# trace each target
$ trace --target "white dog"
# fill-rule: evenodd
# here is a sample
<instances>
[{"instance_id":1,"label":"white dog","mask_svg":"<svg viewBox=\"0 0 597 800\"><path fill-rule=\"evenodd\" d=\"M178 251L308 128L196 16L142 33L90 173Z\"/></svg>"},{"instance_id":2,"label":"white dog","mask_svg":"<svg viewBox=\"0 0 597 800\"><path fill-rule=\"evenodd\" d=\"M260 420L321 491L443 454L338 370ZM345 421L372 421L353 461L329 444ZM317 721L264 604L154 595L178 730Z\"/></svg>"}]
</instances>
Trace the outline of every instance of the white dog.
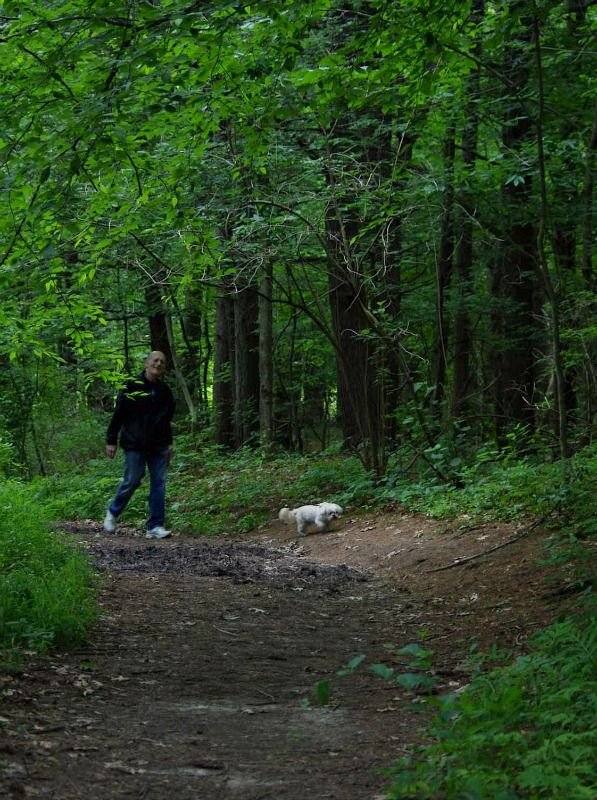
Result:
<instances>
[{"instance_id":1,"label":"white dog","mask_svg":"<svg viewBox=\"0 0 597 800\"><path fill-rule=\"evenodd\" d=\"M290 526L294 522L296 523L298 535L303 536L306 534L308 529L312 530L321 531L327 530L330 524L339 519L343 511L342 507L333 503L322 502L316 505L305 505L291 510L286 507L282 508L279 512L279 519Z\"/></svg>"}]
</instances>

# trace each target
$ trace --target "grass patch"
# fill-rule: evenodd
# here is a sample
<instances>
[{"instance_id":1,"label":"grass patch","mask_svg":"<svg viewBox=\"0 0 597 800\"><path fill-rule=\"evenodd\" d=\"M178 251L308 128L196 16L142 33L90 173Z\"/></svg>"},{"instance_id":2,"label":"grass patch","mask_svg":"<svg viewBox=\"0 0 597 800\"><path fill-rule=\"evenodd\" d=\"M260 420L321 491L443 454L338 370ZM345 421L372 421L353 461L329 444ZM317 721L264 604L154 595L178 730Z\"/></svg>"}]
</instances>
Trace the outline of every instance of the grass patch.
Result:
<instances>
[{"instance_id":1,"label":"grass patch","mask_svg":"<svg viewBox=\"0 0 597 800\"><path fill-rule=\"evenodd\" d=\"M357 460L328 454L313 456L264 455L250 450L243 450L233 453L225 453L215 448L207 448L193 458L187 455L181 467L174 466L170 480L168 515L170 524L195 535L238 534L248 533L273 519L282 505L292 506L326 500L345 503L350 495L350 479L357 480L362 470Z\"/></svg>"},{"instance_id":2,"label":"grass patch","mask_svg":"<svg viewBox=\"0 0 597 800\"><path fill-rule=\"evenodd\" d=\"M597 795L597 774L594 768L594 755L597 750L597 618L588 614L581 620L569 619L551 626L536 637L530 654L519 658L510 666L477 676L461 696L448 695L438 700L439 712L431 731L436 742L397 763L388 796L392 800L519 800L523 798L554 800L590 800Z\"/></svg>"},{"instance_id":3,"label":"grass patch","mask_svg":"<svg viewBox=\"0 0 597 800\"><path fill-rule=\"evenodd\" d=\"M394 457L383 480L377 481L364 471L358 458L331 452L303 455L281 453L272 455L248 448L232 453L205 444L198 448L182 436L175 443L175 457L168 480L167 524L178 531L197 536L251 532L275 518L281 505L294 505L327 500L358 509L399 505L402 509L436 518L448 518L466 514L476 520L499 519L544 518L577 539L589 536L597 527L597 514L591 488L597 484L597 459L594 447L585 449L567 461L550 463L531 459L498 458L494 452L482 451L470 455L468 464L460 463L457 476L460 486L439 482L436 476L423 468L408 471L398 455ZM32 482L36 500L46 506L54 519L91 518L101 520L122 476L122 453L113 461L103 458L91 460L83 467ZM147 513L148 481L147 477L126 509L122 522L143 528Z\"/></svg>"},{"instance_id":4,"label":"grass patch","mask_svg":"<svg viewBox=\"0 0 597 800\"><path fill-rule=\"evenodd\" d=\"M0 489L0 502L4 511L0 520L0 660L9 663L22 648L43 652L56 645L80 643L84 638L87 628L96 615L94 595L94 574L85 555L50 528L49 515L35 500L31 487L15 482L7 482Z\"/></svg>"},{"instance_id":5,"label":"grass patch","mask_svg":"<svg viewBox=\"0 0 597 800\"><path fill-rule=\"evenodd\" d=\"M588 535L597 529L597 513L593 499L593 488L597 483L597 453L595 447L588 447L566 461L547 462L531 458L514 460L510 457L499 459L495 453L480 452L471 456L469 465L460 467L456 476L460 486L440 482L428 473L405 476L398 462L392 464L376 493L376 500L380 503L396 502L409 510L438 518L443 518L465 513L479 519L519 519L524 516L557 517L559 525L580 536Z\"/></svg>"}]
</instances>

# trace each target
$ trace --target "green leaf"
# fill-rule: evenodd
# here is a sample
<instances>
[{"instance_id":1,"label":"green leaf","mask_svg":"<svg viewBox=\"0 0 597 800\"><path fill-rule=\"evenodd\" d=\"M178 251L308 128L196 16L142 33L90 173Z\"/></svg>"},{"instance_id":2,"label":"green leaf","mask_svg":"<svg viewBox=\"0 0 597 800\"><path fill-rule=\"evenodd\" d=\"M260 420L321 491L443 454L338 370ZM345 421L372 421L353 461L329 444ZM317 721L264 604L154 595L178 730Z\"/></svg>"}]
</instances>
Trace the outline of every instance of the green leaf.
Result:
<instances>
[{"instance_id":1,"label":"green leaf","mask_svg":"<svg viewBox=\"0 0 597 800\"><path fill-rule=\"evenodd\" d=\"M394 675L395 671L394 669L383 664L379 663L380 664L374 664L369 667L368 671L373 674L383 678L385 680L390 680Z\"/></svg>"},{"instance_id":2,"label":"green leaf","mask_svg":"<svg viewBox=\"0 0 597 800\"><path fill-rule=\"evenodd\" d=\"M337 676L342 677L353 674L356 669L361 665L366 658L366 655L359 655L354 657L350 660L346 666L337 672Z\"/></svg>"},{"instance_id":3,"label":"green leaf","mask_svg":"<svg viewBox=\"0 0 597 800\"><path fill-rule=\"evenodd\" d=\"M433 687L433 681L429 676L419 673L401 673L396 678L396 682L405 689L412 690L423 688L427 689Z\"/></svg>"},{"instance_id":4,"label":"green leaf","mask_svg":"<svg viewBox=\"0 0 597 800\"><path fill-rule=\"evenodd\" d=\"M315 693L318 703L323 706L328 704L330 699L331 688L330 679L323 679L325 680L318 681L315 685Z\"/></svg>"}]
</instances>

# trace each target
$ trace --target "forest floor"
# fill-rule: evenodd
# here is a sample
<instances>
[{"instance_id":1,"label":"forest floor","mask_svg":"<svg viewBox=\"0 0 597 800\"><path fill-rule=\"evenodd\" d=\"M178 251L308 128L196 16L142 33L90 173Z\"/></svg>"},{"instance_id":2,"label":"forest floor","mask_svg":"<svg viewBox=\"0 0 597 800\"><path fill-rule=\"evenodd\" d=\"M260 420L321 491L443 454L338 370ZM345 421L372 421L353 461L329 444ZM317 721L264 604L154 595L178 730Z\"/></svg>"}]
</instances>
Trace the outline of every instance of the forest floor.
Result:
<instances>
[{"instance_id":1,"label":"forest floor","mask_svg":"<svg viewBox=\"0 0 597 800\"><path fill-rule=\"evenodd\" d=\"M19 673L0 675L0 797L64 800L274 800L372 800L382 797L392 763L422 741L428 717L413 706L413 694L363 668L343 678L335 674L357 655L409 672L409 660L397 651L416 640L431 651L439 692L457 689L470 681L472 651L495 646L522 653L534 632L552 622L565 602L566 575L540 564L545 532L496 522L473 526L465 518L446 523L389 510L355 518L347 514L339 530L297 539L293 530L276 521L248 539L223 537L206 541L178 535L158 542L145 540L141 531L122 527L111 537L94 521L66 522L61 528L91 551L101 573L101 615L87 644L73 651L31 658ZM330 703L319 706L314 691L316 682L331 678Z\"/></svg>"}]
</instances>

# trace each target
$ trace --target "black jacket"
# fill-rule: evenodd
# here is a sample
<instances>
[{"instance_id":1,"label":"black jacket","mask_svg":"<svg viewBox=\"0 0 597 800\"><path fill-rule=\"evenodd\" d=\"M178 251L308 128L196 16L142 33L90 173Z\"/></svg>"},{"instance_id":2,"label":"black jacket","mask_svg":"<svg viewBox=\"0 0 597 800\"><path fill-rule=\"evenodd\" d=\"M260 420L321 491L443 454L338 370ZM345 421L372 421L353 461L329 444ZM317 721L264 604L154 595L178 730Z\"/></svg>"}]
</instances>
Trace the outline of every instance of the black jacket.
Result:
<instances>
[{"instance_id":1,"label":"black jacket","mask_svg":"<svg viewBox=\"0 0 597 800\"><path fill-rule=\"evenodd\" d=\"M136 378L129 380L118 394L114 412L107 430L106 444L116 445L120 431L120 445L125 450L134 450L142 452L154 452L165 449L172 444L172 436L171 421L174 414L175 404L171 389L163 381L149 382L142 373Z\"/></svg>"}]
</instances>

